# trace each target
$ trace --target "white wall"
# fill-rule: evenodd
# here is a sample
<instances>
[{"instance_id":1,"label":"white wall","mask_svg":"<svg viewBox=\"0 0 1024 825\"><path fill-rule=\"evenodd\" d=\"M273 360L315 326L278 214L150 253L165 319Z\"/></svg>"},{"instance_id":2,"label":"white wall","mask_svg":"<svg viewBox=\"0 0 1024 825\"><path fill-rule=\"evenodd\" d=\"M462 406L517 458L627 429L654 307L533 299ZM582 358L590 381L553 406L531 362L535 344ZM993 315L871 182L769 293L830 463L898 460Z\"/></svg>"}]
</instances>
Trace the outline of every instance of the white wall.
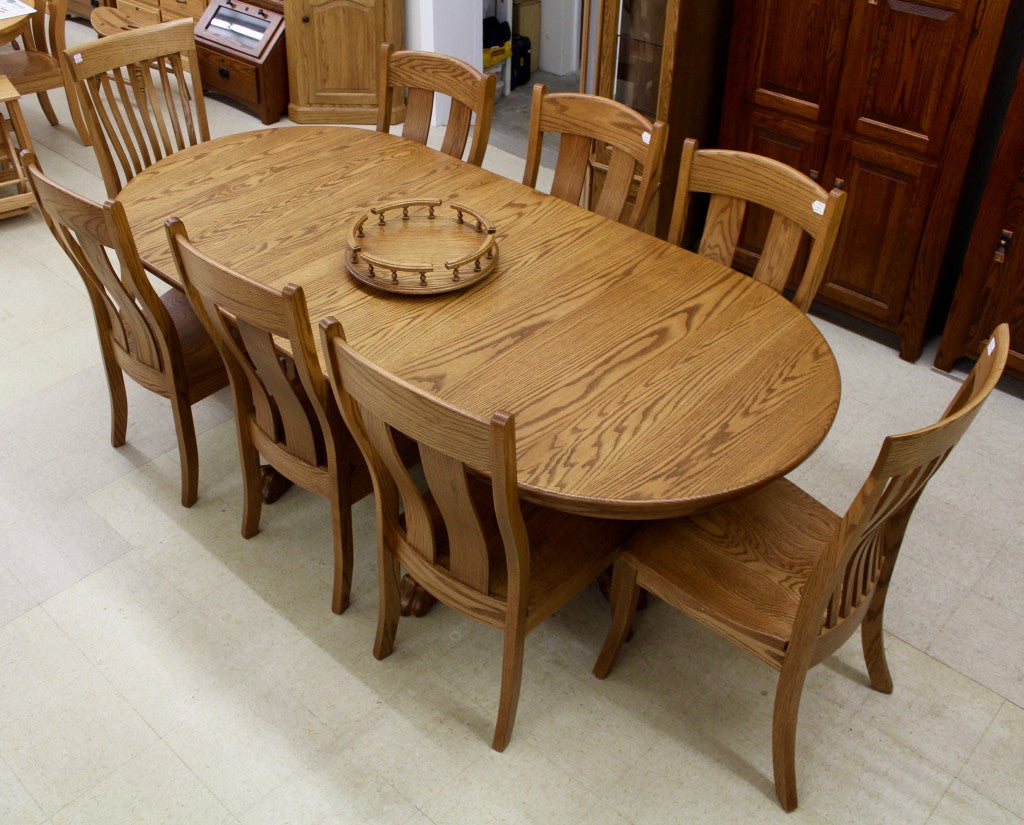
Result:
<instances>
[{"instance_id":1,"label":"white wall","mask_svg":"<svg viewBox=\"0 0 1024 825\"><path fill-rule=\"evenodd\" d=\"M582 0L544 0L541 4L541 44L539 58L539 70L559 75L571 74L579 69L580 36L582 11Z\"/></svg>"},{"instance_id":2,"label":"white wall","mask_svg":"<svg viewBox=\"0 0 1024 825\"><path fill-rule=\"evenodd\" d=\"M448 54L464 60L477 68L482 68L482 23L483 15L474 4L461 0L405 0L405 48ZM448 99L440 99L435 102L433 125L446 125L450 106Z\"/></svg>"}]
</instances>

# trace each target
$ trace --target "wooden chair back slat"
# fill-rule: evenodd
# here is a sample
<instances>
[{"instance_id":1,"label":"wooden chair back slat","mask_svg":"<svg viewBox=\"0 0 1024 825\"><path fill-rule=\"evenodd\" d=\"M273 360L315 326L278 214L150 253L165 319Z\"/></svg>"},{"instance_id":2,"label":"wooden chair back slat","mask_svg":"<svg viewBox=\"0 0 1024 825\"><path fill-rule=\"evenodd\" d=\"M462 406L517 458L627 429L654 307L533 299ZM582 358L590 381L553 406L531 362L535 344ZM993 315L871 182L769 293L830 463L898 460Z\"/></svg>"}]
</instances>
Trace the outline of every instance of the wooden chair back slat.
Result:
<instances>
[{"instance_id":1,"label":"wooden chair back slat","mask_svg":"<svg viewBox=\"0 0 1024 825\"><path fill-rule=\"evenodd\" d=\"M435 92L451 98L451 108L440 151L462 159L468 142L470 147L465 159L474 165L481 166L487 146L493 114L496 79L494 75L479 70L462 60L442 54L409 50L394 51L390 43L382 43L379 49L378 82L378 131L390 131L393 109L401 104L402 95L407 94L402 137L426 145L432 120ZM468 140L472 128L474 138ZM471 124L475 115L475 128Z\"/></svg>"},{"instance_id":2,"label":"wooden chair back slat","mask_svg":"<svg viewBox=\"0 0 1024 825\"><path fill-rule=\"evenodd\" d=\"M406 101L406 112L403 126L402 137L425 146L429 135L434 101L434 90L413 87L409 89Z\"/></svg>"},{"instance_id":3,"label":"wooden chair back slat","mask_svg":"<svg viewBox=\"0 0 1024 825\"><path fill-rule=\"evenodd\" d=\"M684 142L674 205L667 240L681 244L692 193L704 193L712 196L698 251L727 266L733 265L745 213L732 203L750 202L768 210L773 214L753 277L781 292L786 286L804 234L812 239L807 261L796 288L793 303L806 312L822 280L834 243L845 204L845 194L837 189L828 193L809 178L791 167L769 158L745 152L714 149L699 150L696 140L688 139Z\"/></svg>"},{"instance_id":4,"label":"wooden chair back slat","mask_svg":"<svg viewBox=\"0 0 1024 825\"><path fill-rule=\"evenodd\" d=\"M485 594L489 591L490 572L486 536L478 514L475 509L464 464L439 451L421 444L420 453L423 470L435 502L446 526L450 573L452 578L473 589Z\"/></svg>"},{"instance_id":5,"label":"wooden chair back slat","mask_svg":"<svg viewBox=\"0 0 1024 825\"><path fill-rule=\"evenodd\" d=\"M194 69L198 66L192 21L180 20L118 33L75 47L65 53L67 69L77 85L95 135L94 146L109 196L114 197L127 181L153 163L175 152L210 138L201 84L194 84L185 69L186 62Z\"/></svg>"},{"instance_id":6,"label":"wooden chair back slat","mask_svg":"<svg viewBox=\"0 0 1024 825\"><path fill-rule=\"evenodd\" d=\"M589 137L570 134L561 135L560 149L556 161L556 166L550 193L554 196L573 203L580 203L584 189L589 177L593 140Z\"/></svg>"},{"instance_id":7,"label":"wooden chair back slat","mask_svg":"<svg viewBox=\"0 0 1024 825\"><path fill-rule=\"evenodd\" d=\"M643 220L660 182L667 128L661 121L652 123L635 111L617 101L593 95L574 93L548 93L544 83L534 86L531 108L530 134L523 183L531 187L536 185L544 133L559 133L561 137L551 193L578 205L594 164L597 147L608 147L611 151L607 172L599 198L592 208L599 214L635 227ZM628 201L635 187L636 194L632 206Z\"/></svg>"},{"instance_id":8,"label":"wooden chair back slat","mask_svg":"<svg viewBox=\"0 0 1024 825\"><path fill-rule=\"evenodd\" d=\"M705 226L698 248L698 253L725 266L731 266L734 258L746 209L746 200L719 194L714 194L710 199Z\"/></svg>"}]
</instances>

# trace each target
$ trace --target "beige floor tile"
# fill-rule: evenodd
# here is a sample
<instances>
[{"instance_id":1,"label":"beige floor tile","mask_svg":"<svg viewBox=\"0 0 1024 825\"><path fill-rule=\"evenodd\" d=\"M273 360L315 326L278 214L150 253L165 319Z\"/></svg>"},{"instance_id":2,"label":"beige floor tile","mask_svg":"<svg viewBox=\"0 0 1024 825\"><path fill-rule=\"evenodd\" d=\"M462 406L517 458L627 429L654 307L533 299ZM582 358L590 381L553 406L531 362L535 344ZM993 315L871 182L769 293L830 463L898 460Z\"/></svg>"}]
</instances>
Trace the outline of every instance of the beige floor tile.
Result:
<instances>
[{"instance_id":1,"label":"beige floor tile","mask_svg":"<svg viewBox=\"0 0 1024 825\"><path fill-rule=\"evenodd\" d=\"M335 734L303 706L284 686L266 691L257 679L252 687L240 685L197 706L178 727L163 738L175 753L235 816L241 815L298 770L318 764L319 752L335 738Z\"/></svg>"},{"instance_id":2,"label":"beige floor tile","mask_svg":"<svg viewBox=\"0 0 1024 825\"><path fill-rule=\"evenodd\" d=\"M945 771L956 774L964 764L1004 703L1000 696L899 640L889 637L887 641L887 657L894 683L893 694L885 695L869 689L865 691L866 700L855 716L855 722L862 721L884 731L889 736L928 758Z\"/></svg>"},{"instance_id":3,"label":"beige floor tile","mask_svg":"<svg viewBox=\"0 0 1024 825\"><path fill-rule=\"evenodd\" d=\"M995 555L991 562L981 572L971 590L977 594L1021 616L1024 624L1024 556L1021 552L1020 539L1015 535L1011 535Z\"/></svg>"},{"instance_id":4,"label":"beige floor tile","mask_svg":"<svg viewBox=\"0 0 1024 825\"><path fill-rule=\"evenodd\" d=\"M46 612L90 659L94 664L99 664L122 650L159 633L162 626L192 607L191 603L156 571L136 550L124 555L48 600L44 605Z\"/></svg>"},{"instance_id":5,"label":"beige floor tile","mask_svg":"<svg viewBox=\"0 0 1024 825\"><path fill-rule=\"evenodd\" d=\"M927 825L1020 825L1024 820L958 780L953 782L927 821Z\"/></svg>"},{"instance_id":6,"label":"beige floor tile","mask_svg":"<svg viewBox=\"0 0 1024 825\"><path fill-rule=\"evenodd\" d=\"M528 823L536 825L558 822L576 822L595 805L598 799L569 773L559 768L529 744L518 740L514 737L505 752L500 754L487 749L483 755L425 806L422 810L435 825L462 825L466 823Z\"/></svg>"},{"instance_id":7,"label":"beige floor tile","mask_svg":"<svg viewBox=\"0 0 1024 825\"><path fill-rule=\"evenodd\" d=\"M227 810L199 780L163 742L158 741L97 784L85 794L54 815L52 825L91 825L102 821L106 825L138 825L142 823L159 823L163 825L221 825L229 815Z\"/></svg>"},{"instance_id":8,"label":"beige floor tile","mask_svg":"<svg viewBox=\"0 0 1024 825\"><path fill-rule=\"evenodd\" d=\"M128 552L130 547L78 497L41 497L37 500L12 497L0 502L0 523L4 524L6 548L5 565L37 601L41 602L58 593ZM5 486L0 479L0 490Z\"/></svg>"},{"instance_id":9,"label":"beige floor tile","mask_svg":"<svg viewBox=\"0 0 1024 825\"><path fill-rule=\"evenodd\" d=\"M56 694L91 670L91 665L81 651L41 607L37 607L0 628L0 728L14 721L22 714Z\"/></svg>"},{"instance_id":10,"label":"beige floor tile","mask_svg":"<svg viewBox=\"0 0 1024 825\"><path fill-rule=\"evenodd\" d=\"M1024 710L1012 702L1006 701L990 727L960 773L958 778L964 783L1018 816L1024 818L1024 746Z\"/></svg>"},{"instance_id":11,"label":"beige floor tile","mask_svg":"<svg viewBox=\"0 0 1024 825\"><path fill-rule=\"evenodd\" d=\"M38 604L38 600L29 591L6 566L0 564L0 628L28 611Z\"/></svg>"},{"instance_id":12,"label":"beige floor tile","mask_svg":"<svg viewBox=\"0 0 1024 825\"><path fill-rule=\"evenodd\" d=\"M0 755L46 814L52 815L77 798L157 740L156 735L99 673L90 670L52 696L37 704L0 728Z\"/></svg>"},{"instance_id":13,"label":"beige floor tile","mask_svg":"<svg viewBox=\"0 0 1024 825\"><path fill-rule=\"evenodd\" d=\"M14 825L36 825L46 820L46 815L22 784L2 759L0 759L0 821Z\"/></svg>"},{"instance_id":14,"label":"beige floor tile","mask_svg":"<svg viewBox=\"0 0 1024 825\"><path fill-rule=\"evenodd\" d=\"M1024 705L1024 671L1020 668L1024 659L1024 638L1020 631L1024 618L1019 614L971 592L963 596L950 618L931 645L925 650L928 654L1018 705Z\"/></svg>"},{"instance_id":15,"label":"beige floor tile","mask_svg":"<svg viewBox=\"0 0 1024 825\"><path fill-rule=\"evenodd\" d=\"M252 805L239 819L245 825L390 825L427 822L412 803L404 797L356 751L349 747L347 737L343 736L316 755L314 763L299 770Z\"/></svg>"},{"instance_id":16,"label":"beige floor tile","mask_svg":"<svg viewBox=\"0 0 1024 825\"><path fill-rule=\"evenodd\" d=\"M404 797L422 810L455 781L472 765L489 753L494 718L455 687L422 666L413 666L396 675L398 684L376 689L376 706L365 709L365 721L372 724L358 726L338 743L365 765L374 769Z\"/></svg>"}]
</instances>

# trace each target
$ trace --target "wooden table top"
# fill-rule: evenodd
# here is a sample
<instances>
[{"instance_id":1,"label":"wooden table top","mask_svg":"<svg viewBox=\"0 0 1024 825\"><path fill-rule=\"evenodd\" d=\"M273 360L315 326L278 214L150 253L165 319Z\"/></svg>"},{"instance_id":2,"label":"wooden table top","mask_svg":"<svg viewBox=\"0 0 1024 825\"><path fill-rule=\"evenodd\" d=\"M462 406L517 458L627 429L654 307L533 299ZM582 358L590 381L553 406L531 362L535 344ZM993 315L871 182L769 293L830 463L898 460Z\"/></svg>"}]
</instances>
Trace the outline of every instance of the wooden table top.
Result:
<instances>
[{"instance_id":1,"label":"wooden table top","mask_svg":"<svg viewBox=\"0 0 1024 825\"><path fill-rule=\"evenodd\" d=\"M179 216L199 249L238 271L277 288L293 282L304 287L314 325L327 314L340 319L353 346L392 372L458 406L485 417L500 408L517 415L519 485L524 496L564 510L621 519L686 515L771 481L801 463L826 435L838 407L841 381L833 354L813 322L772 290L721 265L527 187L398 137L353 128L308 126L272 129L221 138L170 156L133 179L120 194L146 265L173 283L177 280L162 224L169 215ZM352 223L372 206L416 197L435 197L476 207L497 226L498 263L491 277L462 292L415 297L383 293L357 282L344 267L345 241Z\"/></svg>"},{"instance_id":2,"label":"wooden table top","mask_svg":"<svg viewBox=\"0 0 1024 825\"><path fill-rule=\"evenodd\" d=\"M30 16L26 14L15 17L0 20L0 46L15 38ZM35 7L35 0L20 0L29 6Z\"/></svg>"}]
</instances>

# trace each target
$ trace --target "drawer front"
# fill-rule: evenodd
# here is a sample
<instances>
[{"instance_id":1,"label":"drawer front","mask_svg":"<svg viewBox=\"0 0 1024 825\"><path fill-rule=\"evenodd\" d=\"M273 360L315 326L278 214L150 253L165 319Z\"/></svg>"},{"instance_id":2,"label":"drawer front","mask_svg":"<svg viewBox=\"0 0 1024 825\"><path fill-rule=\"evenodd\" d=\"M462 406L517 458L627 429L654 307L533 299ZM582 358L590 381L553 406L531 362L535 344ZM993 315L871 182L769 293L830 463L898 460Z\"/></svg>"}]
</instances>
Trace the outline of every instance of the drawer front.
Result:
<instances>
[{"instance_id":1,"label":"drawer front","mask_svg":"<svg viewBox=\"0 0 1024 825\"><path fill-rule=\"evenodd\" d=\"M239 60L200 48L198 54L202 81L204 89L221 92L232 97L241 102L255 105L259 104L260 99L255 67Z\"/></svg>"},{"instance_id":2,"label":"drawer front","mask_svg":"<svg viewBox=\"0 0 1024 825\"><path fill-rule=\"evenodd\" d=\"M202 16L206 6L205 0L160 0L160 7L163 20L165 21L190 17L197 20Z\"/></svg>"},{"instance_id":3,"label":"drawer front","mask_svg":"<svg viewBox=\"0 0 1024 825\"><path fill-rule=\"evenodd\" d=\"M161 22L158 5L131 0L118 0L117 9L127 22L140 26L152 25Z\"/></svg>"}]
</instances>

